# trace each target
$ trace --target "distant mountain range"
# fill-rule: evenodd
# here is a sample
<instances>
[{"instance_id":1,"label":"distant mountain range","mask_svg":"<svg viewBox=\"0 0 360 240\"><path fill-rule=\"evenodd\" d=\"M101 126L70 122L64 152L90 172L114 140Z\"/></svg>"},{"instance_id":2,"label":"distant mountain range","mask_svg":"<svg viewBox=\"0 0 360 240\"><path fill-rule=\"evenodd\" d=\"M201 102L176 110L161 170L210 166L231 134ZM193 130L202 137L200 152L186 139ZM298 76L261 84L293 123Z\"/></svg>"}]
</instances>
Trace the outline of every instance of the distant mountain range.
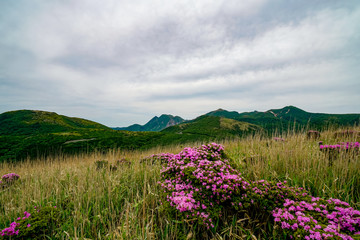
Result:
<instances>
[{"instance_id":1,"label":"distant mountain range","mask_svg":"<svg viewBox=\"0 0 360 240\"><path fill-rule=\"evenodd\" d=\"M155 146L173 144L183 144L193 142L206 142L241 137L257 133L270 137L274 132L281 133L281 131L311 129L317 130L326 129L330 126L334 127L359 125L360 114L336 114L310 113L293 106L288 106L281 109L272 109L265 112L254 111L241 113L219 109L200 116L192 120L185 120L178 116L164 115L153 118L143 126L135 124L128 127L115 130L101 124L85 119L68 117L51 112L28 110L11 111L0 114L0 161L17 161L23 159L40 157L58 153L71 154L82 152L103 151L114 148L129 149L146 149Z\"/></svg>"},{"instance_id":2,"label":"distant mountain range","mask_svg":"<svg viewBox=\"0 0 360 240\"><path fill-rule=\"evenodd\" d=\"M285 130L288 129L290 124L295 126L300 129L301 128L308 127L318 129L330 126L328 125L334 126L353 125L359 123L360 114L336 114L314 113L307 112L294 106L288 106L281 109L273 109L263 112L256 111L239 113L235 111L228 111L223 109L219 109L205 114L193 120L185 120L181 117L169 115L162 115L159 117L152 118L149 122L144 125L135 124L128 127L118 128L112 128L116 130L139 131L161 131L167 128L180 124L181 126L164 131L166 132L173 131L173 129L185 128L188 129L192 125L199 125L198 121L201 120L203 123L206 116L211 116L224 118L257 125L266 129L281 129Z\"/></svg>"},{"instance_id":3,"label":"distant mountain range","mask_svg":"<svg viewBox=\"0 0 360 240\"><path fill-rule=\"evenodd\" d=\"M112 128L116 130L139 131L160 131L168 127L176 125L181 123L185 121L184 119L178 116L173 116L164 114L159 117L155 116L148 122L144 125L134 124L128 127L116 128Z\"/></svg>"}]
</instances>

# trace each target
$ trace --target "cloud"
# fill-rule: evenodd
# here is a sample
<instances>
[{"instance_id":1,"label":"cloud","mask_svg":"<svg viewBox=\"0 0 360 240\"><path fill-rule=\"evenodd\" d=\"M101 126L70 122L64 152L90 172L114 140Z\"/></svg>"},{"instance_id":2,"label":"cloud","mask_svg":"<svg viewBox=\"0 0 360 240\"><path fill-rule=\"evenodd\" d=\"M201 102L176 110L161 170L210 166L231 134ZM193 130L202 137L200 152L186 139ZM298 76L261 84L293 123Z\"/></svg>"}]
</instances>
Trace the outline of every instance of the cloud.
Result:
<instances>
[{"instance_id":1,"label":"cloud","mask_svg":"<svg viewBox=\"0 0 360 240\"><path fill-rule=\"evenodd\" d=\"M111 126L123 126L138 122L144 123L156 114L169 113L187 118L191 118L220 107L238 111L265 110L292 104L309 111L332 112L354 112L357 108L359 84L359 55L358 46L360 42L360 5L355 1L317 1L312 4L294 1L247 0L243 1L166 1L162 0L142 1L89 0L69 1L50 1L37 0L30 3L20 0L16 2L0 3L0 34L5 37L0 39L0 111L26 108L59 111L64 114L92 119Z\"/></svg>"}]
</instances>

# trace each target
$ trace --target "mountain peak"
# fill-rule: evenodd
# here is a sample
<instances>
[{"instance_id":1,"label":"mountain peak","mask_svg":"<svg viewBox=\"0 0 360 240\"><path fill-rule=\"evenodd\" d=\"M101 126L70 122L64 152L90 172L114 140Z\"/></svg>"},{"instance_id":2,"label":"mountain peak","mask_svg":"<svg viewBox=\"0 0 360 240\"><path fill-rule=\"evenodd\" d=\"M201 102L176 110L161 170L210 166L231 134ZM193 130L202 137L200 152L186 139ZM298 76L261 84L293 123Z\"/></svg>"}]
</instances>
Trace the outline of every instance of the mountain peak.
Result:
<instances>
[{"instance_id":1,"label":"mountain peak","mask_svg":"<svg viewBox=\"0 0 360 240\"><path fill-rule=\"evenodd\" d=\"M217 116L221 117L230 118L238 117L239 115L239 113L235 111L228 111L221 108L218 109L214 111L212 111L204 115L211 116Z\"/></svg>"},{"instance_id":2,"label":"mountain peak","mask_svg":"<svg viewBox=\"0 0 360 240\"><path fill-rule=\"evenodd\" d=\"M174 116L169 114L163 114L159 116L161 117L156 116L154 117L148 122L144 125L135 124L128 127L120 128L113 128L117 130L140 131L160 131L167 127L176 125L185 121L185 120L178 116Z\"/></svg>"}]
</instances>

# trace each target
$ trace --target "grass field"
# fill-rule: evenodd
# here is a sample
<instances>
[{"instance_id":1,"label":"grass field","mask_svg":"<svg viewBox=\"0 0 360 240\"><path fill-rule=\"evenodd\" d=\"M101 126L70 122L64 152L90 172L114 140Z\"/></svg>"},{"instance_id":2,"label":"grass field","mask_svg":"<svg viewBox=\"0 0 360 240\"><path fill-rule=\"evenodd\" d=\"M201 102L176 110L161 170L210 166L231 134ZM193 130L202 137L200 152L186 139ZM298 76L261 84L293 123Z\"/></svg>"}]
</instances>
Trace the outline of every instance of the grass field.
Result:
<instances>
[{"instance_id":1,"label":"grass field","mask_svg":"<svg viewBox=\"0 0 360 240\"><path fill-rule=\"evenodd\" d=\"M272 232L272 222L258 223L247 220L236 219L231 216L224 216L223 221L216 230L207 230L186 222L160 204L161 190L157 183L160 179L161 163L151 164L140 162L147 156L157 153L178 153L186 146L178 145L142 151L121 151L114 149L106 153L96 153L71 156L60 156L32 161L27 161L15 164L0 163L0 176L13 172L20 175L20 179L8 188L0 189L0 229L4 229L25 211L29 211L36 206L56 206L61 212L62 225L49 239L277 239L281 237ZM360 166L359 155L340 154L331 167L328 163L328 157L319 150L318 140L330 144L346 141L359 141L359 137L353 136L335 138L333 129L321 133L320 140L307 139L306 132L273 137L282 137L285 141L277 141L259 136L254 136L242 139L217 142L223 145L234 166L242 173L242 177L248 181L264 179L279 181L286 180L290 186L295 186L307 188L313 196L326 198L333 197L347 202L356 209L360 209ZM96 169L95 160L106 160L111 163L124 158L130 161L132 165L122 164L115 172L108 169ZM190 146L198 146L203 143L194 143ZM360 131L359 127L351 130Z\"/></svg>"}]
</instances>

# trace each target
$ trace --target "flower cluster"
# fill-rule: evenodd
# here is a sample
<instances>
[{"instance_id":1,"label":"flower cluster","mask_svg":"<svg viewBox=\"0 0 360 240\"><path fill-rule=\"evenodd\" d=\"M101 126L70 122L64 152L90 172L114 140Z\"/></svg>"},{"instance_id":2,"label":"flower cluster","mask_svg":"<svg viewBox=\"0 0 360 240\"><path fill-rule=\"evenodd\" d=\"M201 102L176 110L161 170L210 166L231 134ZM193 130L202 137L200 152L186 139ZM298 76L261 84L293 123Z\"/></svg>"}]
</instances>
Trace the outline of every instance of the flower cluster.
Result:
<instances>
[{"instance_id":1,"label":"flower cluster","mask_svg":"<svg viewBox=\"0 0 360 240\"><path fill-rule=\"evenodd\" d=\"M3 175L0 181L0 188L2 187L6 187L12 184L20 178L20 176L14 173L10 173Z\"/></svg>"},{"instance_id":2,"label":"flower cluster","mask_svg":"<svg viewBox=\"0 0 360 240\"><path fill-rule=\"evenodd\" d=\"M10 236L19 235L19 231L21 231L17 228L20 226L20 223L15 221L10 224L10 227L4 229L0 232L0 236ZM22 217L17 218L17 221L24 220L30 217L32 215L26 211L24 213L24 217L20 218ZM31 225L32 224L27 224L27 227L30 227Z\"/></svg>"},{"instance_id":3,"label":"flower cluster","mask_svg":"<svg viewBox=\"0 0 360 240\"><path fill-rule=\"evenodd\" d=\"M319 198L312 197L311 201L296 201L287 199L283 205L283 207L274 209L272 213L275 222L286 232L293 238L298 239L353 239L350 235L360 235L360 211L355 210L349 206L349 204L338 199L330 199L326 200Z\"/></svg>"},{"instance_id":4,"label":"flower cluster","mask_svg":"<svg viewBox=\"0 0 360 240\"><path fill-rule=\"evenodd\" d=\"M158 182L164 190L166 197L167 204L174 208L184 215L185 218L192 219L196 219L202 224L209 228L214 227L213 222L221 213L221 209L231 198L232 194L239 194L247 188L249 184L240 177L240 173L230 166L228 160L223 159L224 153L224 147L215 143L204 145L198 148L186 148L178 154L169 157L168 161L161 171L164 181Z\"/></svg>"}]
</instances>

